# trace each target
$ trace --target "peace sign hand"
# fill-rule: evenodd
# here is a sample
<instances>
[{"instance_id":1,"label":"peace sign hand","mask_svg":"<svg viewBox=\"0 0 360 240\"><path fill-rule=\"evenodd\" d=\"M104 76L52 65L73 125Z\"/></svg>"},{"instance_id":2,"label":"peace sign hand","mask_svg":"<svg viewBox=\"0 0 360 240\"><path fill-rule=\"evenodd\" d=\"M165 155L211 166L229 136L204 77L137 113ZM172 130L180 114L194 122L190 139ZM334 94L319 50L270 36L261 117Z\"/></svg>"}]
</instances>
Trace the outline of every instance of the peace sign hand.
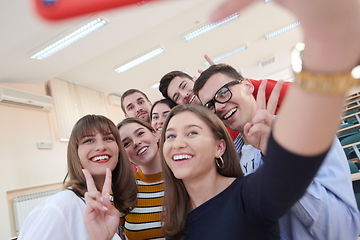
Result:
<instances>
[{"instance_id":1,"label":"peace sign hand","mask_svg":"<svg viewBox=\"0 0 360 240\"><path fill-rule=\"evenodd\" d=\"M111 204L109 194L111 187L112 177L110 169L106 169L105 181L103 186L102 193L99 192L96 187L93 179L90 173L87 169L82 169L86 179L88 192L85 193L86 208L84 218L85 223L89 237L89 239L98 240L105 240L112 239L114 235L118 228L119 224L120 214L118 210Z\"/></svg>"},{"instance_id":2,"label":"peace sign hand","mask_svg":"<svg viewBox=\"0 0 360 240\"><path fill-rule=\"evenodd\" d=\"M267 143L270 133L275 111L277 106L278 100L283 83L283 80L278 81L274 87L271 94L266 106L266 100L265 93L267 81L263 80L260 85L257 95L257 110L255 115L251 122L252 123L246 123L244 127L244 134L247 141L254 147L261 150L264 155L266 154Z\"/></svg>"}]
</instances>

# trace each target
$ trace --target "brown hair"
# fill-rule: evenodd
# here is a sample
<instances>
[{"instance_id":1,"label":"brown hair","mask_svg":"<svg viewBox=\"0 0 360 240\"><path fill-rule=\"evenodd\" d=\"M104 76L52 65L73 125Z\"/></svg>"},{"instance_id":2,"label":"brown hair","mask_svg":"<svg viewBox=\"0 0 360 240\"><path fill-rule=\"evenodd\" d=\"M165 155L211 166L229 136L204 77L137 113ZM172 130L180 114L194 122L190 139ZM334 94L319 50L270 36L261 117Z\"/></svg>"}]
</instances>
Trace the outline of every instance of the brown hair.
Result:
<instances>
[{"instance_id":1,"label":"brown hair","mask_svg":"<svg viewBox=\"0 0 360 240\"><path fill-rule=\"evenodd\" d=\"M68 145L67 156L68 171L63 181L65 188L69 188L80 197L83 197L87 189L85 177L82 172L82 168L78 154L79 141L86 135L90 135L97 131L102 134L112 133L116 140L116 142L119 148L119 155L118 162L115 168L112 172L112 188L114 199L114 205L119 211L125 214L137 205L137 187L131 166L124 151L117 128L112 121L105 117L100 115L87 115L78 120L74 126L71 133Z\"/></svg>"},{"instance_id":2,"label":"brown hair","mask_svg":"<svg viewBox=\"0 0 360 240\"><path fill-rule=\"evenodd\" d=\"M231 78L239 80L243 80L244 78L243 77L236 69L229 65L225 64L218 64L216 65L212 65L207 69L201 73L199 77L195 82L193 89L194 94L198 96L199 91L201 90L211 76L215 75L213 74L221 73Z\"/></svg>"},{"instance_id":3,"label":"brown hair","mask_svg":"<svg viewBox=\"0 0 360 240\"><path fill-rule=\"evenodd\" d=\"M152 106L150 112L150 117L152 120L152 115L154 107L158 104L162 104L161 103L165 104L171 109L177 105L177 104L170 99L166 98L162 99L161 99L155 102Z\"/></svg>"},{"instance_id":4,"label":"brown hair","mask_svg":"<svg viewBox=\"0 0 360 240\"><path fill-rule=\"evenodd\" d=\"M151 132L155 132L155 131L151 125L147 122L139 118L134 117L131 117L123 119L120 123L117 124L117 129L120 130L120 128L129 123L136 123L141 125L145 127Z\"/></svg>"},{"instance_id":5,"label":"brown hair","mask_svg":"<svg viewBox=\"0 0 360 240\"><path fill-rule=\"evenodd\" d=\"M164 225L163 230L166 238L171 238L178 239L182 237L185 230L185 221L190 208L190 201L189 196L181 180L176 178L171 170L167 165L163 153L163 147L165 140L165 132L169 122L176 114L187 111L194 113L211 129L214 139L219 140L224 139L226 144L226 149L222 157L224 161L224 168L217 168L217 171L220 175L228 177L238 177L243 175L239 162L239 158L232 140L226 128L219 118L206 108L198 105L187 105L179 105L173 108L163 126L163 131L161 137L160 146L162 162L162 166L165 184L164 209Z\"/></svg>"},{"instance_id":6,"label":"brown hair","mask_svg":"<svg viewBox=\"0 0 360 240\"><path fill-rule=\"evenodd\" d=\"M136 123L143 126L149 130L150 132L154 133L156 132L152 126L147 122L139 118L133 117L123 119L120 123L117 124L117 129L120 130L120 128L125 126L127 124L132 123Z\"/></svg>"},{"instance_id":7,"label":"brown hair","mask_svg":"<svg viewBox=\"0 0 360 240\"><path fill-rule=\"evenodd\" d=\"M124 105L123 104L124 98L134 93L139 93L144 96L146 100L150 102L150 101L145 93L137 89L130 89L126 91L121 95L121 107L124 113L125 114L126 114L126 110Z\"/></svg>"},{"instance_id":8,"label":"brown hair","mask_svg":"<svg viewBox=\"0 0 360 240\"><path fill-rule=\"evenodd\" d=\"M181 71L171 71L163 76L160 81L159 90L165 99L166 98L172 100L168 95L168 93L167 91L170 84L172 80L176 77L187 78L193 81L192 77L189 75Z\"/></svg>"}]
</instances>

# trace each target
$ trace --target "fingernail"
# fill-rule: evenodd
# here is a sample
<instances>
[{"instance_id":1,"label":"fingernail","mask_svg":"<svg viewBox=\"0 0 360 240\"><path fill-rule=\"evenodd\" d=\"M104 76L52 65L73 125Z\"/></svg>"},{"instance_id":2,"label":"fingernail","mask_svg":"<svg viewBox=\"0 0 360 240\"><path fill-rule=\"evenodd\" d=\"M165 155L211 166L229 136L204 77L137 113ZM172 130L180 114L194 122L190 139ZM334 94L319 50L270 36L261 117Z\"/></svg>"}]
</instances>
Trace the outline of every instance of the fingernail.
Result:
<instances>
[{"instance_id":1,"label":"fingernail","mask_svg":"<svg viewBox=\"0 0 360 240\"><path fill-rule=\"evenodd\" d=\"M103 207L102 205L103 209L108 210L108 208L104 206Z\"/></svg>"}]
</instances>

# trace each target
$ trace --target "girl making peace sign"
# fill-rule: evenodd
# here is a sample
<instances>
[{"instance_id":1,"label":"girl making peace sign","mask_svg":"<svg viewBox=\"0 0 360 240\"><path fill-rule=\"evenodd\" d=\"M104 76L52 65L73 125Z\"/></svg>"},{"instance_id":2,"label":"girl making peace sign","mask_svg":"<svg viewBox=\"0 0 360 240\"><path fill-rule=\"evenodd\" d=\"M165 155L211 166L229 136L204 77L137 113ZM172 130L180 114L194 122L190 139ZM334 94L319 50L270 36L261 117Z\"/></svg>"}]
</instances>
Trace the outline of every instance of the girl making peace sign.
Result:
<instances>
[{"instance_id":1,"label":"girl making peace sign","mask_svg":"<svg viewBox=\"0 0 360 240\"><path fill-rule=\"evenodd\" d=\"M64 190L47 199L32 211L23 225L18 239L24 240L45 239L65 240L74 239L89 239L84 221L85 204L84 197L85 192L91 192L98 191L103 192L103 199L115 212L120 211L125 214L136 205L137 198L137 188L130 164L123 149L118 130L112 121L103 116L97 115L86 115L77 122L74 126L69 140L67 158L68 172L64 180ZM115 230L118 228L119 215L114 215L111 221L116 225ZM121 239L117 234L114 235L115 231L111 231L111 236L106 236L110 239ZM112 192L114 208L110 203L109 193ZM93 178L93 182L86 184L85 176L88 178ZM84 168L87 175L82 174Z\"/></svg>"}]
</instances>

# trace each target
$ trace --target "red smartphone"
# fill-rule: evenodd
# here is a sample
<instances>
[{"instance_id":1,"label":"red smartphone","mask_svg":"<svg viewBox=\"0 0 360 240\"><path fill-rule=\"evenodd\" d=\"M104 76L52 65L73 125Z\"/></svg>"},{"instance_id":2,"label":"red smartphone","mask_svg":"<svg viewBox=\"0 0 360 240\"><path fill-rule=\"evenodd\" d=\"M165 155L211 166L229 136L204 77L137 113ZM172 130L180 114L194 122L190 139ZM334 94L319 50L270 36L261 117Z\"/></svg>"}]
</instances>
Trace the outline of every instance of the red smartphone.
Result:
<instances>
[{"instance_id":1,"label":"red smartphone","mask_svg":"<svg viewBox=\"0 0 360 240\"><path fill-rule=\"evenodd\" d=\"M117 8L133 4L141 5L152 0L32 0L33 4L38 15L47 20L55 21L73 17L81 15L86 14L97 12L113 8Z\"/></svg>"}]
</instances>

